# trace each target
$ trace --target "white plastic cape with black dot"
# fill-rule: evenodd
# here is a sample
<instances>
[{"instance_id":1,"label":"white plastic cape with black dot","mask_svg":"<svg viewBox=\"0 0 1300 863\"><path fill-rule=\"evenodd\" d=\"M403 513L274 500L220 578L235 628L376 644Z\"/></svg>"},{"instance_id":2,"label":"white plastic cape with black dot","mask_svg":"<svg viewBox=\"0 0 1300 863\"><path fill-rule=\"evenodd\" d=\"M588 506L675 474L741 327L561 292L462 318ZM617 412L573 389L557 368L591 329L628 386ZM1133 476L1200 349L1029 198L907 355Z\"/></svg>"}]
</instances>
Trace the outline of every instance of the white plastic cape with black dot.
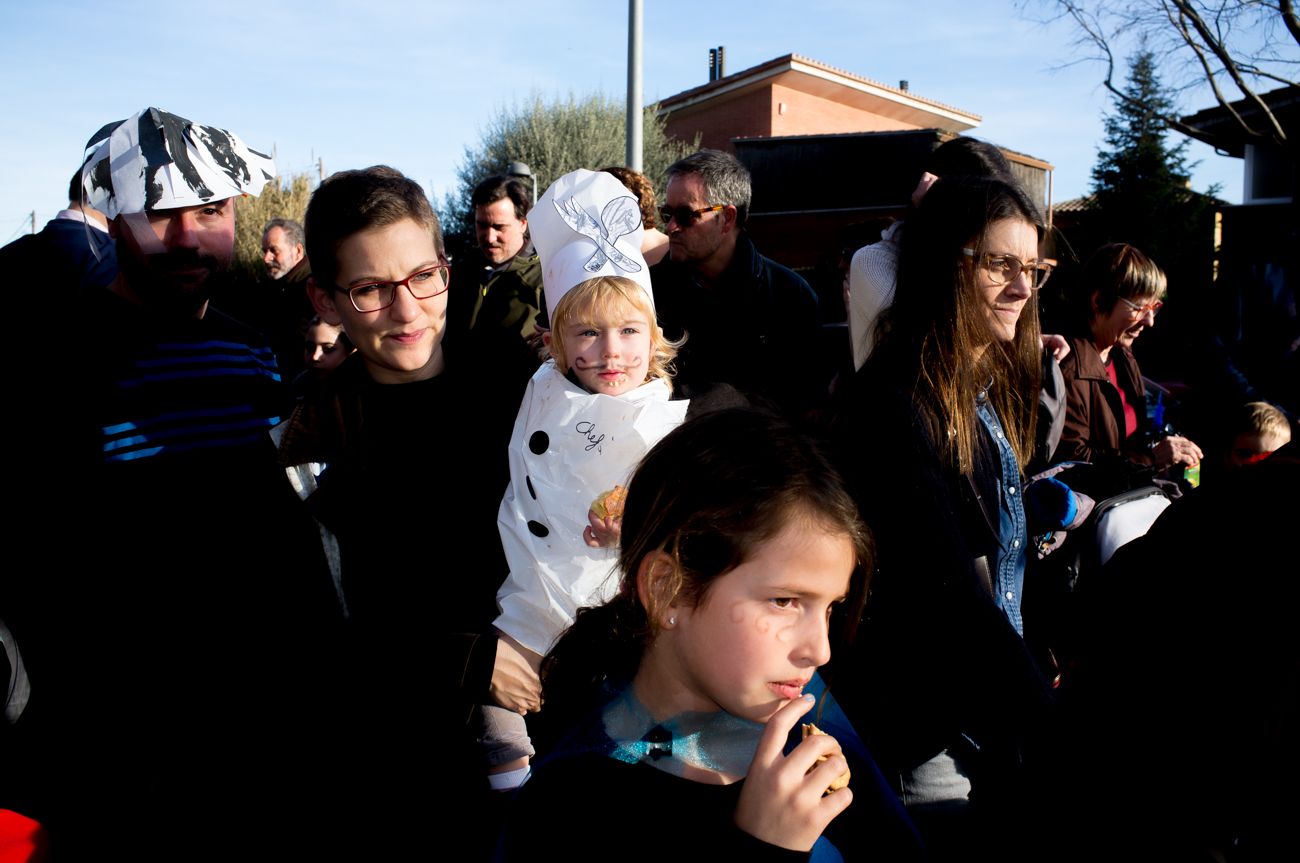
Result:
<instances>
[{"instance_id":1,"label":"white plastic cape with black dot","mask_svg":"<svg viewBox=\"0 0 1300 863\"><path fill-rule=\"evenodd\" d=\"M647 451L685 418L688 401L669 401L670 390L662 380L651 381L619 397L590 393L572 383L548 360L530 380L516 421L510 445L511 483L500 506L498 523L510 573L497 596L501 612L495 626L530 649L544 654L582 607L601 604L617 592L616 550L588 548L582 536L591 503L600 493L628 483L633 468Z\"/></svg>"}]
</instances>

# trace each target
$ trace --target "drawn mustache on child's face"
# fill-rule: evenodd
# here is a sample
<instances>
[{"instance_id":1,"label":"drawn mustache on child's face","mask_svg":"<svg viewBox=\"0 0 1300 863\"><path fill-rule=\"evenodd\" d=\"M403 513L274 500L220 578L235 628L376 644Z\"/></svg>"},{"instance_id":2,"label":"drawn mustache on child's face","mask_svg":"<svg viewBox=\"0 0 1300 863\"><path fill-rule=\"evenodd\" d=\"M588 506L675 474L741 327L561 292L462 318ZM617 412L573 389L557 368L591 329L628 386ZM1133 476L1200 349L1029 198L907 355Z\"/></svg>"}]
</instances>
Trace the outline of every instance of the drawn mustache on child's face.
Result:
<instances>
[{"instance_id":1,"label":"drawn mustache on child's face","mask_svg":"<svg viewBox=\"0 0 1300 863\"><path fill-rule=\"evenodd\" d=\"M575 362L575 368L581 371L616 371L625 372L635 368L641 364L640 358L633 358L632 360L624 362L607 362L587 363L580 359Z\"/></svg>"}]
</instances>

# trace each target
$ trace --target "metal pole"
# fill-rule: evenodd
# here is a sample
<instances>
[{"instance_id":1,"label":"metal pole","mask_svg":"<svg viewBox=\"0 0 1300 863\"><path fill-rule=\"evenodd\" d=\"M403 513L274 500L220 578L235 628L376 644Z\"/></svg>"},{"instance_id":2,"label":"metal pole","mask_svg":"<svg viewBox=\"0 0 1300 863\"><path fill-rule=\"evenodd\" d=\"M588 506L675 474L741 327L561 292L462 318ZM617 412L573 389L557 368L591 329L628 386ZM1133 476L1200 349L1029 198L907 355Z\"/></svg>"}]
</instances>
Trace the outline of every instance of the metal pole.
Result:
<instances>
[{"instance_id":1,"label":"metal pole","mask_svg":"<svg viewBox=\"0 0 1300 863\"><path fill-rule=\"evenodd\" d=\"M627 123L626 144L626 167L639 172L643 169L642 153L643 149L642 66L642 0L629 0L628 51Z\"/></svg>"}]
</instances>

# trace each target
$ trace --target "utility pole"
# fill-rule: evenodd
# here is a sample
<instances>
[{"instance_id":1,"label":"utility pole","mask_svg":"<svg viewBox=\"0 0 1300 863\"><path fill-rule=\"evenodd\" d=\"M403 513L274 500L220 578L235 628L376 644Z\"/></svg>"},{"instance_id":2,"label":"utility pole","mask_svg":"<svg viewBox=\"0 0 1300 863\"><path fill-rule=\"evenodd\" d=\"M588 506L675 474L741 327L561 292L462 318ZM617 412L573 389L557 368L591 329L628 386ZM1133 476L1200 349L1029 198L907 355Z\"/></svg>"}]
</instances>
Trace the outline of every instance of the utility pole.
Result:
<instances>
[{"instance_id":1,"label":"utility pole","mask_svg":"<svg viewBox=\"0 0 1300 863\"><path fill-rule=\"evenodd\" d=\"M628 168L640 172L643 166L642 49L642 0L629 0L627 113L626 152L626 164Z\"/></svg>"}]
</instances>

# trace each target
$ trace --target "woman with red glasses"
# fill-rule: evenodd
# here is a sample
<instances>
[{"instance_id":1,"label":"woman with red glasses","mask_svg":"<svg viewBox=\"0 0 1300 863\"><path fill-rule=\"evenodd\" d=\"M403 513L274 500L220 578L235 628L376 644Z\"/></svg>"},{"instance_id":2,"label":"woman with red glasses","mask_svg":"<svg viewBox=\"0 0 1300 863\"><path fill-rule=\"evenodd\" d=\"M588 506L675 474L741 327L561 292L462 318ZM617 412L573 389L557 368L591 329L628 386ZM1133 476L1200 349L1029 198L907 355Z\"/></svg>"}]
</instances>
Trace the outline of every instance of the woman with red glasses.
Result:
<instances>
[{"instance_id":1,"label":"woman with red glasses","mask_svg":"<svg viewBox=\"0 0 1300 863\"><path fill-rule=\"evenodd\" d=\"M1086 264L1081 281L1081 321L1086 322L1070 341L1071 353L1060 363L1067 391L1067 413L1062 437L1054 458L1058 461L1075 460L1114 465L1122 461L1135 462L1162 470L1175 465L1198 465L1203 453L1194 442L1178 435L1165 437L1148 450L1142 430L1145 418L1145 394L1141 374L1131 350L1134 341L1146 328L1153 327L1168 283L1162 269L1135 246L1120 243L1102 246Z\"/></svg>"}]
</instances>

